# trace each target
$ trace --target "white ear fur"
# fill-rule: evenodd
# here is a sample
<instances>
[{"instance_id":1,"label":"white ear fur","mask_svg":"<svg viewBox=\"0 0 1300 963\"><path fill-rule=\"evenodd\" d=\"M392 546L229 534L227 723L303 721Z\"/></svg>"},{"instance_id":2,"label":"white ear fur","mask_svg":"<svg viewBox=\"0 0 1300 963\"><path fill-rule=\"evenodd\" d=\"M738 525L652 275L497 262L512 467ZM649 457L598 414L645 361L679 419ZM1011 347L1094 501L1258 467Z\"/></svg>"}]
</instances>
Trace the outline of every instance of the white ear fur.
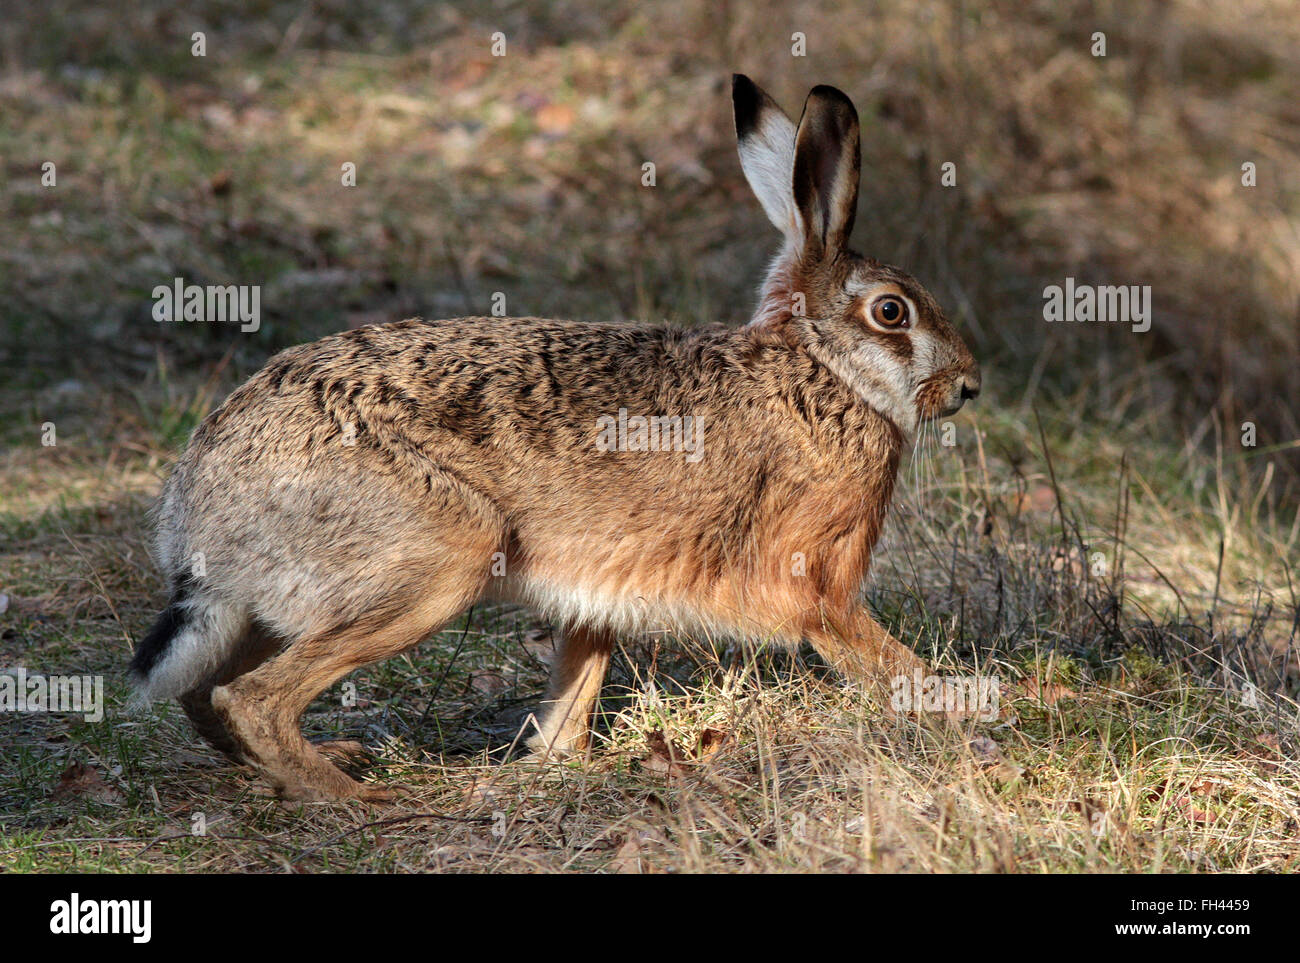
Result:
<instances>
[{"instance_id":1,"label":"white ear fur","mask_svg":"<svg viewBox=\"0 0 1300 963\"><path fill-rule=\"evenodd\" d=\"M746 178L768 217L788 240L801 244L804 233L802 219L793 199L792 184L797 130L793 123L767 94L743 76L737 75L733 80L733 98L735 105L739 157Z\"/></svg>"},{"instance_id":2,"label":"white ear fur","mask_svg":"<svg viewBox=\"0 0 1300 963\"><path fill-rule=\"evenodd\" d=\"M784 235L793 239L802 237L803 232L800 218L794 203L791 189L794 155L795 126L783 115L768 113L761 121L754 134L739 143L739 152L742 168L750 185L770 220Z\"/></svg>"}]
</instances>

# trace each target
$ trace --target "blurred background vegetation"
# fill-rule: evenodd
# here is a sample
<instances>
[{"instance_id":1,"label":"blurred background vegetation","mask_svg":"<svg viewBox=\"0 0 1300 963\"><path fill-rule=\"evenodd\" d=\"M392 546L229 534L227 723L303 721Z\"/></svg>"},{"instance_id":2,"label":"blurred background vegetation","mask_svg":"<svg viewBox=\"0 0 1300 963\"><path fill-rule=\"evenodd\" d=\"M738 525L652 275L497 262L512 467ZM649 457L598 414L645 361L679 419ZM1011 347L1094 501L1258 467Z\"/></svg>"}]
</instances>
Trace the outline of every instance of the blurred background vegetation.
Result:
<instances>
[{"instance_id":1,"label":"blurred background vegetation","mask_svg":"<svg viewBox=\"0 0 1300 963\"><path fill-rule=\"evenodd\" d=\"M1076 398L1081 419L1144 422L1167 439L1211 446L1217 434L1261 471L1267 459L1292 478L1273 491L1294 501L1300 344L1300 21L1291 2L1137 2L982 0L883 2L551 2L140 2L124 5L55 1L10 10L0 31L1 317L9 435L52 417L50 408L129 396L174 371L206 374L230 352L220 382L249 374L276 348L369 321L488 313L492 291L505 292L509 313L603 319L744 320L775 237L744 182L734 153L729 73L749 72L796 115L810 85L831 82L852 95L863 117L864 180L855 246L911 270L932 288L990 369L991 403L1018 408ZM150 317L152 287L179 275L191 283L261 284L263 325L255 335L209 325L157 324ZM1084 284L1151 284L1155 323L1147 334L1095 324L1048 325L1042 318L1043 288L1072 276ZM1240 422L1260 425L1259 449L1240 452ZM641 163L657 164L657 187L641 186ZM940 166L956 163L956 188L940 186ZM57 187L41 186L43 162L57 164ZM340 185L343 163L356 163L357 187ZM1256 164L1258 187L1242 186L1242 163ZM493 32L506 34L507 56L490 55ZM206 34L206 57L191 55L193 32ZM793 32L806 35L806 57L791 56ZM1096 31L1105 33L1106 56L1091 55Z\"/></svg>"}]
</instances>

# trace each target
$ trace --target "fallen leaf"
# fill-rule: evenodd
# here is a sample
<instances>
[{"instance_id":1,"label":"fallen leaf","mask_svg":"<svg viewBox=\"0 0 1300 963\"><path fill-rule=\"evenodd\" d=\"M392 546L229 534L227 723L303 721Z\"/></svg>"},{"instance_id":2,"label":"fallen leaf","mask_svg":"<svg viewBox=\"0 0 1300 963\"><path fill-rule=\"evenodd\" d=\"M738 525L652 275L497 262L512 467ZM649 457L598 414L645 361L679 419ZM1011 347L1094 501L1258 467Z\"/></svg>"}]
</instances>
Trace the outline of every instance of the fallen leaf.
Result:
<instances>
[{"instance_id":1,"label":"fallen leaf","mask_svg":"<svg viewBox=\"0 0 1300 963\"><path fill-rule=\"evenodd\" d=\"M1194 822L1204 824L1212 824L1216 818L1213 813L1193 807L1190 797L1183 797L1175 803L1175 808L1180 809L1188 819Z\"/></svg>"},{"instance_id":2,"label":"fallen leaf","mask_svg":"<svg viewBox=\"0 0 1300 963\"><path fill-rule=\"evenodd\" d=\"M709 727L701 732L692 750L688 750L675 741L669 740L661 729L656 728L646 735L650 753L641 763L646 771L672 777L679 777L685 774L690 766L706 762L731 742L731 734L727 731Z\"/></svg>"},{"instance_id":3,"label":"fallen leaf","mask_svg":"<svg viewBox=\"0 0 1300 963\"><path fill-rule=\"evenodd\" d=\"M1155 802L1161 799L1168 788L1168 781L1167 779L1156 785L1145 790L1145 798L1151 802Z\"/></svg>"},{"instance_id":4,"label":"fallen leaf","mask_svg":"<svg viewBox=\"0 0 1300 963\"><path fill-rule=\"evenodd\" d=\"M730 743L732 735L726 731L713 728L706 728L700 734L698 750L695 757L701 761L706 761Z\"/></svg>"},{"instance_id":5,"label":"fallen leaf","mask_svg":"<svg viewBox=\"0 0 1300 963\"><path fill-rule=\"evenodd\" d=\"M1274 755L1280 755L1281 751L1280 744L1280 736L1276 733L1266 733L1257 737L1255 741L1262 748Z\"/></svg>"},{"instance_id":6,"label":"fallen leaf","mask_svg":"<svg viewBox=\"0 0 1300 963\"><path fill-rule=\"evenodd\" d=\"M650 750L649 756L642 761L643 768L649 772L672 777L679 777L685 773L682 763L687 759L687 755L681 747L667 739L662 730L656 728L647 735L647 740Z\"/></svg>"},{"instance_id":7,"label":"fallen leaf","mask_svg":"<svg viewBox=\"0 0 1300 963\"><path fill-rule=\"evenodd\" d=\"M642 873L640 844L636 834L630 834L619 848L615 855L610 860L609 867L613 872L621 874L638 874Z\"/></svg>"},{"instance_id":8,"label":"fallen leaf","mask_svg":"<svg viewBox=\"0 0 1300 963\"><path fill-rule=\"evenodd\" d=\"M52 792L52 798L56 800L83 798L106 804L121 802L123 797L116 789L104 782L96 770L83 763L75 762L62 773L58 784Z\"/></svg>"}]
</instances>

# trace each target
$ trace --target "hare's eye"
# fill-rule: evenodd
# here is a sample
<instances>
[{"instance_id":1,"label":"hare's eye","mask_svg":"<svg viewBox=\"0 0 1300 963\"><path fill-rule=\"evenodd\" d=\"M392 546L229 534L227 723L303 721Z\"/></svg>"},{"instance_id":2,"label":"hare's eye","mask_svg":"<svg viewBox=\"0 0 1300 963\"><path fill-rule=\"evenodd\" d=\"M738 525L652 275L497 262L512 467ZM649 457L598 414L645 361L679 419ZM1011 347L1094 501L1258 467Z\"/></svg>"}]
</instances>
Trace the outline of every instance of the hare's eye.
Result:
<instances>
[{"instance_id":1,"label":"hare's eye","mask_svg":"<svg viewBox=\"0 0 1300 963\"><path fill-rule=\"evenodd\" d=\"M906 327L910 322L908 307L905 301L898 297L890 295L885 295L875 300L870 307L871 319L881 326L892 328Z\"/></svg>"}]
</instances>

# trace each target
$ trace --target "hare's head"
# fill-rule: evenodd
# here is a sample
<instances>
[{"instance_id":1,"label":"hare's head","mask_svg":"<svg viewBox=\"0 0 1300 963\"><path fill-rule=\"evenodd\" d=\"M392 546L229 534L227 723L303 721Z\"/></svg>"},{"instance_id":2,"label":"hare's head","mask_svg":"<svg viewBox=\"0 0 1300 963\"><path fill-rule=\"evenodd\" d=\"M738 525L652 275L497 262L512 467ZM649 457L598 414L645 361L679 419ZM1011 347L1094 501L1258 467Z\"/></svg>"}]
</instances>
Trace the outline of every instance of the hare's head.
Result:
<instances>
[{"instance_id":1,"label":"hare's head","mask_svg":"<svg viewBox=\"0 0 1300 963\"><path fill-rule=\"evenodd\" d=\"M752 325L794 345L801 346L910 437L921 421L954 413L980 390L980 370L974 358L933 297L908 273L854 253L848 246L856 212L860 165L859 125L856 110L846 95L831 86L816 86L808 95L797 127L768 95L742 74L733 76L733 100L742 169L767 214L784 236L784 245L768 272Z\"/></svg>"}]
</instances>

